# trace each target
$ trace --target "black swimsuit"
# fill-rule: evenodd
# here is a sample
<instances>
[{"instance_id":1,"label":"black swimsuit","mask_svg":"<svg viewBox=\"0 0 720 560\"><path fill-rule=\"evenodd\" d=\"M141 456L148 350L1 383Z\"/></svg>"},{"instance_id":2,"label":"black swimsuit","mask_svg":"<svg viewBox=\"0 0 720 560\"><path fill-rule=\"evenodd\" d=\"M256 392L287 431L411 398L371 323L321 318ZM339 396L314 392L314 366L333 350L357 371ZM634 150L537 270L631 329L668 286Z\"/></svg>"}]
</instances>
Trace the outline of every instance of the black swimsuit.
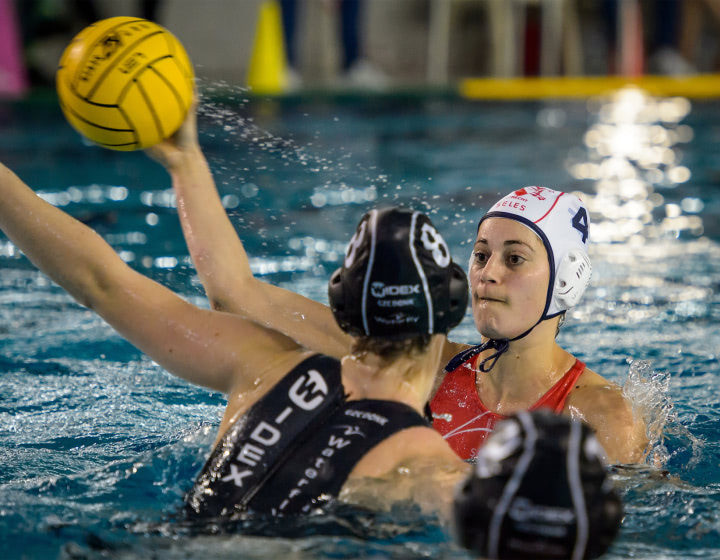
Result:
<instances>
[{"instance_id":1,"label":"black swimsuit","mask_svg":"<svg viewBox=\"0 0 720 560\"><path fill-rule=\"evenodd\" d=\"M251 511L275 514L303 513L337 495L357 462L378 443L401 430L415 426L430 426L424 418L409 406L392 401L372 400L346 400L342 386L340 361L327 356L314 355L298 365L257 402L227 431L212 453L186 498L186 510L193 516L207 517L228 516L236 512Z\"/></svg>"}]
</instances>

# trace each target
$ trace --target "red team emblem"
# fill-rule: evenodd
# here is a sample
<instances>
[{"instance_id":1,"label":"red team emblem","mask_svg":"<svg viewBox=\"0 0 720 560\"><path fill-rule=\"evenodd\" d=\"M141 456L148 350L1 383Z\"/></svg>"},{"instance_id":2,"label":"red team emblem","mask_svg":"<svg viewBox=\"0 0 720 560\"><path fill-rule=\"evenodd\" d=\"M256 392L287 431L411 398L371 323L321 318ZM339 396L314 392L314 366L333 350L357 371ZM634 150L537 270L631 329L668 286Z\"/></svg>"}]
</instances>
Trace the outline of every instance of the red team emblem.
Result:
<instances>
[{"instance_id":1,"label":"red team emblem","mask_svg":"<svg viewBox=\"0 0 720 560\"><path fill-rule=\"evenodd\" d=\"M544 187L530 186L518 190L514 192L515 195L520 196L533 196L542 201L546 200L546 197L541 194L547 189L543 188Z\"/></svg>"}]
</instances>

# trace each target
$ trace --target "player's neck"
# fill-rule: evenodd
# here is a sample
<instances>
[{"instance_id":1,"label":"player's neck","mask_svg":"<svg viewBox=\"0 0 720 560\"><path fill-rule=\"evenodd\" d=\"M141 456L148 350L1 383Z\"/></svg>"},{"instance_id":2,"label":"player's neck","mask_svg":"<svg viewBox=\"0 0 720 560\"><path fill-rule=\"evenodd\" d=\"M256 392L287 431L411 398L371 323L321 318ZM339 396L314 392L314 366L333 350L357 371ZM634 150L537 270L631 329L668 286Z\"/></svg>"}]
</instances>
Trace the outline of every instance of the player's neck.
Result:
<instances>
[{"instance_id":1,"label":"player's neck","mask_svg":"<svg viewBox=\"0 0 720 560\"><path fill-rule=\"evenodd\" d=\"M541 322L528 336L510 343L508 351L501 356L490 372L486 373L478 372L476 379L476 385L480 398L489 409L503 414L507 414L531 406L565 374L572 360L571 356L556 344L554 339L555 327Z\"/></svg>"},{"instance_id":2,"label":"player's neck","mask_svg":"<svg viewBox=\"0 0 720 560\"><path fill-rule=\"evenodd\" d=\"M392 400L402 402L421 412L429 400L434 378L439 365L443 340L436 336L425 352L402 356L390 361L371 353L346 356L343 360L343 382L352 399L360 399L367 398L383 400Z\"/></svg>"}]
</instances>

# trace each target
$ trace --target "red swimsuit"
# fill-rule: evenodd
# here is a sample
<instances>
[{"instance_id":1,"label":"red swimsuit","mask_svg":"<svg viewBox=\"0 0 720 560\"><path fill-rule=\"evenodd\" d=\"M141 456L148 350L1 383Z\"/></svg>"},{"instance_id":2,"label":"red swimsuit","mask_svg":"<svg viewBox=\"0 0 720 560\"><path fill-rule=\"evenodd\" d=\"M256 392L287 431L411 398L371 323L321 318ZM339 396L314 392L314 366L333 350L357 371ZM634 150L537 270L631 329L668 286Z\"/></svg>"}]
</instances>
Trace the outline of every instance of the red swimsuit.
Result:
<instances>
[{"instance_id":1,"label":"red swimsuit","mask_svg":"<svg viewBox=\"0 0 720 560\"><path fill-rule=\"evenodd\" d=\"M473 458L481 445L496 424L503 416L488 410L479 398L476 386L476 372L474 364L476 355L473 355L447 374L430 404L433 415L433 427L442 435L457 454L464 459ZM563 409L567 398L575 383L584 370L586 365L577 359L572 368L544 395L528 410L547 408L559 414Z\"/></svg>"}]
</instances>

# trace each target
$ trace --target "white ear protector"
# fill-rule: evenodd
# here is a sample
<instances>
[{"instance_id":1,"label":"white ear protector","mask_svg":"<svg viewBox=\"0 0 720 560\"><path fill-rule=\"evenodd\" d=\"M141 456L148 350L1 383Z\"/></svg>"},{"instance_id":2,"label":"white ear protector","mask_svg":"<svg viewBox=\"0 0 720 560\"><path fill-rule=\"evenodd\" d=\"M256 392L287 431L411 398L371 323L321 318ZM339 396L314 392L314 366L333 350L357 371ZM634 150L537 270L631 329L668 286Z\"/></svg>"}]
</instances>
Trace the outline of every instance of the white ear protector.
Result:
<instances>
[{"instance_id":1,"label":"white ear protector","mask_svg":"<svg viewBox=\"0 0 720 560\"><path fill-rule=\"evenodd\" d=\"M559 264L556 275L553 301L559 309L565 309L571 308L577 304L588 286L592 275L592 265L586 252L577 248L573 248L568 251Z\"/></svg>"}]
</instances>

